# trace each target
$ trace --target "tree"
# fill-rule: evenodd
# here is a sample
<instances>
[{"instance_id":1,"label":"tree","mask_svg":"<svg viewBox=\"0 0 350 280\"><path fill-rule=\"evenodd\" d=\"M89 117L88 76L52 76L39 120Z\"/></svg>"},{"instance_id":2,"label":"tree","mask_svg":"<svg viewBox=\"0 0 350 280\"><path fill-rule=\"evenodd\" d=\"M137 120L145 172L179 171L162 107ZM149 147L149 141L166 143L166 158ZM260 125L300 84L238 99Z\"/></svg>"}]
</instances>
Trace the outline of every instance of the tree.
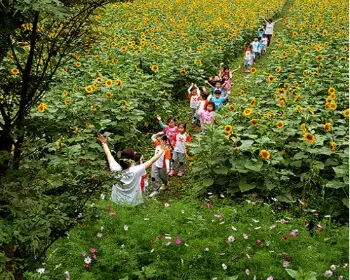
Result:
<instances>
[{"instance_id":1,"label":"tree","mask_svg":"<svg viewBox=\"0 0 350 280\"><path fill-rule=\"evenodd\" d=\"M0 6L0 152L0 234L0 275L2 279L6 277L24 280L24 272L28 269L32 269L44 256L48 248L59 238L65 235L68 230L79 223L83 217L84 206L88 200L102 191L112 177L97 169L104 161L94 160L95 167L91 167L91 163L84 159L79 158L79 144L75 145L77 158L73 169L70 157L62 156L53 167L38 159L44 155L37 151L31 167L21 165L23 158L34 153L23 147L28 134L33 133L26 122L30 109L38 104L54 81L57 69L74 52L86 50L98 35L92 32L93 14L98 8L112 2L125 2L118 0L32 0L25 1L17 0L3 0ZM95 150L99 148L97 144L89 147ZM36 130L36 137L43 137Z\"/></svg>"}]
</instances>

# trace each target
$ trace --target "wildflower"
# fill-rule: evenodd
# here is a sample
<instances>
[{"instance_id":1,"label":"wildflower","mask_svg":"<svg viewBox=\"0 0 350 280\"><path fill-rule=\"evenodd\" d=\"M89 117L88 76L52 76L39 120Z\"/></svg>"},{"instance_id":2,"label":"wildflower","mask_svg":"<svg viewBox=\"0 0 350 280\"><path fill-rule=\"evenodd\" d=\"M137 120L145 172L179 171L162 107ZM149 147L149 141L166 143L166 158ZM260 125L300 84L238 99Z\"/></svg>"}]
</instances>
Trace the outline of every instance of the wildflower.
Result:
<instances>
[{"instance_id":1,"label":"wildflower","mask_svg":"<svg viewBox=\"0 0 350 280\"><path fill-rule=\"evenodd\" d=\"M225 271L227 268L227 267L223 262L222 267Z\"/></svg>"},{"instance_id":2,"label":"wildflower","mask_svg":"<svg viewBox=\"0 0 350 280\"><path fill-rule=\"evenodd\" d=\"M230 111L234 111L235 110L235 106L231 104L230 106L229 104L229 109Z\"/></svg>"},{"instance_id":3,"label":"wildflower","mask_svg":"<svg viewBox=\"0 0 350 280\"><path fill-rule=\"evenodd\" d=\"M349 118L349 109L347 109L343 111L343 115L345 118Z\"/></svg>"},{"instance_id":4,"label":"wildflower","mask_svg":"<svg viewBox=\"0 0 350 280\"><path fill-rule=\"evenodd\" d=\"M282 239L287 240L288 238L285 234L284 236L283 234Z\"/></svg>"},{"instance_id":5,"label":"wildflower","mask_svg":"<svg viewBox=\"0 0 350 280\"><path fill-rule=\"evenodd\" d=\"M112 211L110 213L109 211L109 216L116 216L116 212Z\"/></svg>"},{"instance_id":6,"label":"wildflower","mask_svg":"<svg viewBox=\"0 0 350 280\"><path fill-rule=\"evenodd\" d=\"M18 68L13 68L10 70L11 74L16 75L20 73L18 72L20 72Z\"/></svg>"},{"instance_id":7,"label":"wildflower","mask_svg":"<svg viewBox=\"0 0 350 280\"><path fill-rule=\"evenodd\" d=\"M94 105L90 106L90 109L94 111L98 110L96 109L98 108Z\"/></svg>"},{"instance_id":8,"label":"wildflower","mask_svg":"<svg viewBox=\"0 0 350 280\"><path fill-rule=\"evenodd\" d=\"M277 66L275 70L276 72L280 72L281 71L281 67L279 66Z\"/></svg>"},{"instance_id":9,"label":"wildflower","mask_svg":"<svg viewBox=\"0 0 350 280\"><path fill-rule=\"evenodd\" d=\"M102 238L103 234L100 232L98 232L97 237Z\"/></svg>"},{"instance_id":10,"label":"wildflower","mask_svg":"<svg viewBox=\"0 0 350 280\"><path fill-rule=\"evenodd\" d=\"M166 207L169 207L171 205L168 203L164 203L165 208Z\"/></svg>"},{"instance_id":11,"label":"wildflower","mask_svg":"<svg viewBox=\"0 0 350 280\"><path fill-rule=\"evenodd\" d=\"M111 207L113 206L110 205L106 206L106 210L109 211L109 210L113 208Z\"/></svg>"},{"instance_id":12,"label":"wildflower","mask_svg":"<svg viewBox=\"0 0 350 280\"><path fill-rule=\"evenodd\" d=\"M81 65L81 63L79 61L75 63L76 67L80 67Z\"/></svg>"},{"instance_id":13,"label":"wildflower","mask_svg":"<svg viewBox=\"0 0 350 280\"><path fill-rule=\"evenodd\" d=\"M284 123L282 121L278 121L276 125L277 128L280 129L284 127Z\"/></svg>"},{"instance_id":14,"label":"wildflower","mask_svg":"<svg viewBox=\"0 0 350 280\"><path fill-rule=\"evenodd\" d=\"M315 144L315 136L310 133L306 132L304 135L304 140L310 143L311 144Z\"/></svg>"},{"instance_id":15,"label":"wildflower","mask_svg":"<svg viewBox=\"0 0 350 280\"><path fill-rule=\"evenodd\" d=\"M295 238L296 236L296 231L291 231L289 234L289 235L291 238Z\"/></svg>"},{"instance_id":16,"label":"wildflower","mask_svg":"<svg viewBox=\"0 0 350 280\"><path fill-rule=\"evenodd\" d=\"M180 69L180 75L183 76L187 76L187 74L186 70L182 69L181 71Z\"/></svg>"},{"instance_id":17,"label":"wildflower","mask_svg":"<svg viewBox=\"0 0 350 280\"><path fill-rule=\"evenodd\" d=\"M45 268L40 268L36 270L39 274L43 274L45 272Z\"/></svg>"},{"instance_id":18,"label":"wildflower","mask_svg":"<svg viewBox=\"0 0 350 280\"><path fill-rule=\"evenodd\" d=\"M335 88L332 87L328 89L328 93L331 94L336 92Z\"/></svg>"},{"instance_id":19,"label":"wildflower","mask_svg":"<svg viewBox=\"0 0 350 280\"><path fill-rule=\"evenodd\" d=\"M178 237L177 236L174 240L174 242L178 245L180 245L182 242L182 240Z\"/></svg>"},{"instance_id":20,"label":"wildflower","mask_svg":"<svg viewBox=\"0 0 350 280\"><path fill-rule=\"evenodd\" d=\"M289 266L289 262L287 261L283 261L282 266L284 267L282 268L287 268Z\"/></svg>"},{"instance_id":21,"label":"wildflower","mask_svg":"<svg viewBox=\"0 0 350 280\"><path fill-rule=\"evenodd\" d=\"M128 226L126 225L124 225L124 230L127 231L128 231Z\"/></svg>"},{"instance_id":22,"label":"wildflower","mask_svg":"<svg viewBox=\"0 0 350 280\"><path fill-rule=\"evenodd\" d=\"M254 74L255 72L256 74L256 68L252 67L250 70L250 73Z\"/></svg>"},{"instance_id":23,"label":"wildflower","mask_svg":"<svg viewBox=\"0 0 350 280\"><path fill-rule=\"evenodd\" d=\"M93 90L94 90L92 86L88 85L90 86L86 86L85 89L85 91L89 94L93 92Z\"/></svg>"},{"instance_id":24,"label":"wildflower","mask_svg":"<svg viewBox=\"0 0 350 280\"><path fill-rule=\"evenodd\" d=\"M265 150L261 150L259 153L259 157L264 160L268 160L270 159L270 155L269 151Z\"/></svg>"},{"instance_id":25,"label":"wildflower","mask_svg":"<svg viewBox=\"0 0 350 280\"><path fill-rule=\"evenodd\" d=\"M270 74L268 77L268 82L272 83L273 81L274 83L274 76Z\"/></svg>"},{"instance_id":26,"label":"wildflower","mask_svg":"<svg viewBox=\"0 0 350 280\"><path fill-rule=\"evenodd\" d=\"M67 271L65 271L64 274L66 278L66 280L70 280L70 273Z\"/></svg>"},{"instance_id":27,"label":"wildflower","mask_svg":"<svg viewBox=\"0 0 350 280\"><path fill-rule=\"evenodd\" d=\"M123 85L123 81L119 79L118 79L116 80L115 81L117 86L120 87Z\"/></svg>"},{"instance_id":28,"label":"wildflower","mask_svg":"<svg viewBox=\"0 0 350 280\"><path fill-rule=\"evenodd\" d=\"M262 247L263 244L261 240L257 240L256 242L259 247Z\"/></svg>"},{"instance_id":29,"label":"wildflower","mask_svg":"<svg viewBox=\"0 0 350 280\"><path fill-rule=\"evenodd\" d=\"M45 111L47 107L46 105L45 107L45 103L41 103L37 108L37 110L41 113L45 112Z\"/></svg>"},{"instance_id":30,"label":"wildflower","mask_svg":"<svg viewBox=\"0 0 350 280\"><path fill-rule=\"evenodd\" d=\"M268 228L271 230L272 230L276 228L276 225L273 225Z\"/></svg>"},{"instance_id":31,"label":"wildflower","mask_svg":"<svg viewBox=\"0 0 350 280\"><path fill-rule=\"evenodd\" d=\"M90 264L91 262L91 258L90 257L86 257L84 260L85 265L86 264Z\"/></svg>"},{"instance_id":32,"label":"wildflower","mask_svg":"<svg viewBox=\"0 0 350 280\"><path fill-rule=\"evenodd\" d=\"M269 280L274 280L273 276L270 276L266 279Z\"/></svg>"},{"instance_id":33,"label":"wildflower","mask_svg":"<svg viewBox=\"0 0 350 280\"><path fill-rule=\"evenodd\" d=\"M209 251L209 248L205 248L204 251L207 252Z\"/></svg>"},{"instance_id":34,"label":"wildflower","mask_svg":"<svg viewBox=\"0 0 350 280\"><path fill-rule=\"evenodd\" d=\"M253 100L250 101L250 107L254 107L256 104L256 98L255 97L251 99Z\"/></svg>"},{"instance_id":35,"label":"wildflower","mask_svg":"<svg viewBox=\"0 0 350 280\"><path fill-rule=\"evenodd\" d=\"M330 268L332 271L335 271L337 267L336 265L331 265Z\"/></svg>"},{"instance_id":36,"label":"wildflower","mask_svg":"<svg viewBox=\"0 0 350 280\"><path fill-rule=\"evenodd\" d=\"M323 229L323 227L319 224L318 223L316 231L319 232L321 232Z\"/></svg>"},{"instance_id":37,"label":"wildflower","mask_svg":"<svg viewBox=\"0 0 350 280\"><path fill-rule=\"evenodd\" d=\"M226 134L230 135L232 133L233 129L231 125L225 125L224 128L225 135Z\"/></svg>"},{"instance_id":38,"label":"wildflower","mask_svg":"<svg viewBox=\"0 0 350 280\"><path fill-rule=\"evenodd\" d=\"M234 236L229 236L227 240L230 244L231 243L235 241L235 240Z\"/></svg>"},{"instance_id":39,"label":"wildflower","mask_svg":"<svg viewBox=\"0 0 350 280\"><path fill-rule=\"evenodd\" d=\"M85 251L83 253L82 251L82 256L85 257L87 256L85 255L87 255Z\"/></svg>"},{"instance_id":40,"label":"wildflower","mask_svg":"<svg viewBox=\"0 0 350 280\"><path fill-rule=\"evenodd\" d=\"M113 94L110 92L106 92L106 97L110 99L111 97L112 99Z\"/></svg>"},{"instance_id":41,"label":"wildflower","mask_svg":"<svg viewBox=\"0 0 350 280\"><path fill-rule=\"evenodd\" d=\"M244 110L243 113L244 116L249 116L253 113L253 109L252 108L248 108Z\"/></svg>"},{"instance_id":42,"label":"wildflower","mask_svg":"<svg viewBox=\"0 0 350 280\"><path fill-rule=\"evenodd\" d=\"M234 231L237 231L237 228L233 226L230 228Z\"/></svg>"},{"instance_id":43,"label":"wildflower","mask_svg":"<svg viewBox=\"0 0 350 280\"><path fill-rule=\"evenodd\" d=\"M245 273L248 277L250 274L250 273L249 269L245 269Z\"/></svg>"},{"instance_id":44,"label":"wildflower","mask_svg":"<svg viewBox=\"0 0 350 280\"><path fill-rule=\"evenodd\" d=\"M333 272L331 270L327 270L326 272L325 270L324 276L327 278L331 278L333 276Z\"/></svg>"}]
</instances>

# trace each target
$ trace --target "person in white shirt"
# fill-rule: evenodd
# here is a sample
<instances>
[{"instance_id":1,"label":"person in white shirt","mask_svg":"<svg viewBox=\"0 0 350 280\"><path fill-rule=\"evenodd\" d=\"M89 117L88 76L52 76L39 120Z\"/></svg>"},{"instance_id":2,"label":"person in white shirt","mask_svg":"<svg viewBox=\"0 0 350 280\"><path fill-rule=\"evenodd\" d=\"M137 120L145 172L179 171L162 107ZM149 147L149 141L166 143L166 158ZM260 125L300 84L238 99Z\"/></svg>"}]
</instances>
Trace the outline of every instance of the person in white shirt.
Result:
<instances>
[{"instance_id":1,"label":"person in white shirt","mask_svg":"<svg viewBox=\"0 0 350 280\"><path fill-rule=\"evenodd\" d=\"M264 34L262 40L261 38L262 42L262 54L265 54L266 50L267 50L268 40L267 36L268 35Z\"/></svg>"},{"instance_id":2,"label":"person in white shirt","mask_svg":"<svg viewBox=\"0 0 350 280\"><path fill-rule=\"evenodd\" d=\"M252 50L253 64L255 63L258 57L258 56L259 40L257 36L252 43L251 41Z\"/></svg>"},{"instance_id":3,"label":"person in white shirt","mask_svg":"<svg viewBox=\"0 0 350 280\"><path fill-rule=\"evenodd\" d=\"M245 50L244 60L244 64L245 72L248 73L250 72L250 68L252 64L253 57L252 56L252 48L251 46L247 46Z\"/></svg>"},{"instance_id":4,"label":"person in white shirt","mask_svg":"<svg viewBox=\"0 0 350 280\"><path fill-rule=\"evenodd\" d=\"M104 135L100 135L98 138L107 157L108 164L111 171L125 171L119 176L115 176L118 181L112 188L111 200L117 204L122 204L137 205L143 203L142 193L140 186L142 177L145 173L147 169L151 167L153 163L157 161L164 153L165 145L161 146L157 153L148 161L143 164L135 165L135 151L131 149L124 149L121 154L120 160L120 164L116 161L112 155L107 143L107 139Z\"/></svg>"},{"instance_id":5,"label":"person in white shirt","mask_svg":"<svg viewBox=\"0 0 350 280\"><path fill-rule=\"evenodd\" d=\"M190 100L190 105L191 111L193 115L192 124L196 123L197 120L196 115L196 110L197 106L200 96L200 91L196 84L192 83L190 87L188 88L188 92Z\"/></svg>"},{"instance_id":6,"label":"person in white shirt","mask_svg":"<svg viewBox=\"0 0 350 280\"><path fill-rule=\"evenodd\" d=\"M271 18L267 20L264 18L263 18L265 22L266 26L265 31L265 33L268 39L268 42L267 47L269 47L271 40L271 38L273 34L274 25L279 21L283 19L284 18L281 18L273 22Z\"/></svg>"}]
</instances>

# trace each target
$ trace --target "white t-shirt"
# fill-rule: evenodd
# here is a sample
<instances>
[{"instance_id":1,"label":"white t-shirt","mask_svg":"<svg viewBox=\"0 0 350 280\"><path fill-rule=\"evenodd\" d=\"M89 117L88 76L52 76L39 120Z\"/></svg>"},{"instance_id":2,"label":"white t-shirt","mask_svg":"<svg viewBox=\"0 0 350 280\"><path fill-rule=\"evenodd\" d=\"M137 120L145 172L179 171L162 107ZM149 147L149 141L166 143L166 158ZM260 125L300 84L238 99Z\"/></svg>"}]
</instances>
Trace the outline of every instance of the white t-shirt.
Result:
<instances>
[{"instance_id":1,"label":"white t-shirt","mask_svg":"<svg viewBox=\"0 0 350 280\"><path fill-rule=\"evenodd\" d=\"M273 31L275 23L266 23L266 25L265 34L272 35L273 33Z\"/></svg>"},{"instance_id":2,"label":"white t-shirt","mask_svg":"<svg viewBox=\"0 0 350 280\"><path fill-rule=\"evenodd\" d=\"M247 60L251 60L252 56L252 55L251 51L246 51L245 54L244 59Z\"/></svg>"},{"instance_id":3,"label":"white t-shirt","mask_svg":"<svg viewBox=\"0 0 350 280\"><path fill-rule=\"evenodd\" d=\"M141 178L146 172L144 163L140 165L132 166L124 172L120 180L122 182L113 185L112 190L111 199L114 203L119 204L124 204L137 205L143 203L141 188L140 186L141 182Z\"/></svg>"},{"instance_id":4,"label":"white t-shirt","mask_svg":"<svg viewBox=\"0 0 350 280\"><path fill-rule=\"evenodd\" d=\"M268 42L268 38L264 38L266 37L262 38L262 42L263 46L267 46Z\"/></svg>"}]
</instances>

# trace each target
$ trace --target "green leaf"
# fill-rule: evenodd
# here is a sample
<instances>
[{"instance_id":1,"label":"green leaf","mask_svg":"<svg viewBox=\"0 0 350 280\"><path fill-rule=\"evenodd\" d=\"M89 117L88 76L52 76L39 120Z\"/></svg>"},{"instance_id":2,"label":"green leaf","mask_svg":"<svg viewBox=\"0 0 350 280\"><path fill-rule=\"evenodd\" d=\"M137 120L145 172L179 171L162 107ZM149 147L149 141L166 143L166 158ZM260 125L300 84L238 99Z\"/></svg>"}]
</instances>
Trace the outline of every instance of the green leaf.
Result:
<instances>
[{"instance_id":1,"label":"green leaf","mask_svg":"<svg viewBox=\"0 0 350 280\"><path fill-rule=\"evenodd\" d=\"M344 187L345 185L345 184L341 182L336 180L331 180L333 181L329 181L325 186L328 188L338 189Z\"/></svg>"},{"instance_id":2,"label":"green leaf","mask_svg":"<svg viewBox=\"0 0 350 280\"><path fill-rule=\"evenodd\" d=\"M286 272L294 279L295 279L299 276L299 272L295 270L289 269L285 269Z\"/></svg>"},{"instance_id":3,"label":"green leaf","mask_svg":"<svg viewBox=\"0 0 350 280\"><path fill-rule=\"evenodd\" d=\"M343 198L342 201L345 206L347 206L348 209L349 207L349 198Z\"/></svg>"},{"instance_id":4,"label":"green leaf","mask_svg":"<svg viewBox=\"0 0 350 280\"><path fill-rule=\"evenodd\" d=\"M225 280L237 280L239 276L230 276L232 277L225 278Z\"/></svg>"},{"instance_id":5,"label":"green leaf","mask_svg":"<svg viewBox=\"0 0 350 280\"><path fill-rule=\"evenodd\" d=\"M255 188L256 187L255 184L251 183L247 183L245 179L244 179L242 180L241 180L239 184L239 189L240 187L241 192L245 192Z\"/></svg>"},{"instance_id":6,"label":"green leaf","mask_svg":"<svg viewBox=\"0 0 350 280\"><path fill-rule=\"evenodd\" d=\"M255 142L252 140L241 140L241 144L238 148L242 151L243 151L247 150L253 146L251 145Z\"/></svg>"},{"instance_id":7,"label":"green leaf","mask_svg":"<svg viewBox=\"0 0 350 280\"><path fill-rule=\"evenodd\" d=\"M262 161L258 161L255 163L254 163L251 161L247 161L245 165L244 164L245 168L246 168L253 171L258 172L259 172L262 166L263 166L263 162Z\"/></svg>"},{"instance_id":8,"label":"green leaf","mask_svg":"<svg viewBox=\"0 0 350 280\"><path fill-rule=\"evenodd\" d=\"M204 187L208 187L212 185L213 185L214 181L212 178L205 178L202 182L202 183Z\"/></svg>"}]
</instances>

